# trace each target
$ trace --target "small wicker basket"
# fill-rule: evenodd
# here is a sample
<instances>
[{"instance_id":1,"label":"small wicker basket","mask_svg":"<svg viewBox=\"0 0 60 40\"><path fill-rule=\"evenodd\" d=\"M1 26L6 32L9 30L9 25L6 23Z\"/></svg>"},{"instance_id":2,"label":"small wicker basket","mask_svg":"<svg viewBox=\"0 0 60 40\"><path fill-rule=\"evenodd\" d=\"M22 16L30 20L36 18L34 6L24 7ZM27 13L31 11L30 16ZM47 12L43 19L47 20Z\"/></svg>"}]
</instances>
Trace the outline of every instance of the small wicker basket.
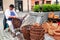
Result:
<instances>
[{"instance_id":1,"label":"small wicker basket","mask_svg":"<svg viewBox=\"0 0 60 40\"><path fill-rule=\"evenodd\" d=\"M23 25L22 31L23 35L26 40L30 40L30 27L33 25L25 25L24 27Z\"/></svg>"},{"instance_id":2,"label":"small wicker basket","mask_svg":"<svg viewBox=\"0 0 60 40\"><path fill-rule=\"evenodd\" d=\"M21 28L20 27L22 23L22 20L21 20L17 18L13 18L12 21L12 23L15 29L17 28Z\"/></svg>"}]
</instances>

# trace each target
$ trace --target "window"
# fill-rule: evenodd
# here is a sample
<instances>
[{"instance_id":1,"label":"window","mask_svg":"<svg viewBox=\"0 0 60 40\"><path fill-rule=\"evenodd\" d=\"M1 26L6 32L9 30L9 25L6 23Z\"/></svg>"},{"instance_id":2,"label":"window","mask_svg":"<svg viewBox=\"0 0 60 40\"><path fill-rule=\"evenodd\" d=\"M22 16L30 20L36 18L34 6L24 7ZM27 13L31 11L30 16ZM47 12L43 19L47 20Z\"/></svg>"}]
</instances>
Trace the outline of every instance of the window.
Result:
<instances>
[{"instance_id":1,"label":"window","mask_svg":"<svg viewBox=\"0 0 60 40\"><path fill-rule=\"evenodd\" d=\"M4 1L0 0L0 11L4 10L3 9L3 2Z\"/></svg>"},{"instance_id":2,"label":"window","mask_svg":"<svg viewBox=\"0 0 60 40\"><path fill-rule=\"evenodd\" d=\"M35 4L39 4L39 1L35 1Z\"/></svg>"},{"instance_id":3,"label":"window","mask_svg":"<svg viewBox=\"0 0 60 40\"><path fill-rule=\"evenodd\" d=\"M46 4L51 4L51 1L46 1Z\"/></svg>"},{"instance_id":4,"label":"window","mask_svg":"<svg viewBox=\"0 0 60 40\"><path fill-rule=\"evenodd\" d=\"M21 0L15 0L15 9L21 11L23 11L23 1Z\"/></svg>"}]
</instances>

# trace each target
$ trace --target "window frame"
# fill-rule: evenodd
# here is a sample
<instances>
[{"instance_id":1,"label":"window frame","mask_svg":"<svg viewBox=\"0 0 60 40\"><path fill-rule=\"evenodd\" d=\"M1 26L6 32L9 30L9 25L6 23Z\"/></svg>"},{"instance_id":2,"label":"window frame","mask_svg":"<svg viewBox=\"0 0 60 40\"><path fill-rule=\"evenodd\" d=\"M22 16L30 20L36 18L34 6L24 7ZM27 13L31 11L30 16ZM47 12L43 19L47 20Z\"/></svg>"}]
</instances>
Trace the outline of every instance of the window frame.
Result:
<instances>
[{"instance_id":1,"label":"window frame","mask_svg":"<svg viewBox=\"0 0 60 40\"><path fill-rule=\"evenodd\" d=\"M0 11L4 10L3 9L3 0L0 0L1 5L0 6L1 7Z\"/></svg>"}]
</instances>

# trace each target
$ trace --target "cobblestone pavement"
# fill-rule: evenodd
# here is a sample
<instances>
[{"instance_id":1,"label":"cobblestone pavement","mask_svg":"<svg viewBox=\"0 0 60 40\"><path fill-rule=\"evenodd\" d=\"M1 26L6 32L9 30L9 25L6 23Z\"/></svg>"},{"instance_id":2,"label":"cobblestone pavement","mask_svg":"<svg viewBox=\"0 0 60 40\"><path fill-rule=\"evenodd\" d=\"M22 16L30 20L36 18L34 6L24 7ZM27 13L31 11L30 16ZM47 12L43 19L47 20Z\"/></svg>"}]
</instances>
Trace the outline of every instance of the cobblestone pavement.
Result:
<instances>
[{"instance_id":1,"label":"cobblestone pavement","mask_svg":"<svg viewBox=\"0 0 60 40\"><path fill-rule=\"evenodd\" d=\"M0 14L0 40L18 40L18 38L17 37L13 38L12 35L8 32L6 32L2 29L4 28L3 25L3 14ZM45 39L43 40L55 40L47 34L45 34ZM26 14L27 14L29 13L25 13L19 12L21 13L18 13L19 18L22 17ZM20 40L24 40L22 37ZM21 33L21 35L22 35L22 34Z\"/></svg>"},{"instance_id":2,"label":"cobblestone pavement","mask_svg":"<svg viewBox=\"0 0 60 40\"><path fill-rule=\"evenodd\" d=\"M5 14L0 14L0 40L18 40L18 38L17 37L13 38L11 34L8 32L3 30L4 26L3 28L3 15ZM22 17L20 16L26 14L21 12L17 14L19 15L17 16ZM25 40L21 38L20 40ZM22 35L22 34L21 33L21 35Z\"/></svg>"}]
</instances>

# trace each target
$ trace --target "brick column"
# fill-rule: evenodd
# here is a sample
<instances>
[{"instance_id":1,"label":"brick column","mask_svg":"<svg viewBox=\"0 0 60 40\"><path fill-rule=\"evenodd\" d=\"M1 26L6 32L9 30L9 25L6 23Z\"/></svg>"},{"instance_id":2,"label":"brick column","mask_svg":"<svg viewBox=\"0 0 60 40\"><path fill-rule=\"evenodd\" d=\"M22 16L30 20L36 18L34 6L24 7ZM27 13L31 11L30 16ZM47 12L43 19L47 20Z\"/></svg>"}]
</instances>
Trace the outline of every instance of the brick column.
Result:
<instances>
[{"instance_id":1,"label":"brick column","mask_svg":"<svg viewBox=\"0 0 60 40\"><path fill-rule=\"evenodd\" d=\"M28 5L27 0L23 0L23 11L28 11Z\"/></svg>"},{"instance_id":2,"label":"brick column","mask_svg":"<svg viewBox=\"0 0 60 40\"><path fill-rule=\"evenodd\" d=\"M52 0L50 0L51 2L52 5Z\"/></svg>"},{"instance_id":3,"label":"brick column","mask_svg":"<svg viewBox=\"0 0 60 40\"><path fill-rule=\"evenodd\" d=\"M31 0L29 0L29 11L31 11Z\"/></svg>"},{"instance_id":4,"label":"brick column","mask_svg":"<svg viewBox=\"0 0 60 40\"><path fill-rule=\"evenodd\" d=\"M46 4L46 0L44 0L44 4Z\"/></svg>"},{"instance_id":5,"label":"brick column","mask_svg":"<svg viewBox=\"0 0 60 40\"><path fill-rule=\"evenodd\" d=\"M31 9L33 12L33 7L35 4L35 0L31 0Z\"/></svg>"},{"instance_id":6,"label":"brick column","mask_svg":"<svg viewBox=\"0 0 60 40\"><path fill-rule=\"evenodd\" d=\"M34 6L35 4L35 0L31 0L31 6Z\"/></svg>"}]
</instances>

